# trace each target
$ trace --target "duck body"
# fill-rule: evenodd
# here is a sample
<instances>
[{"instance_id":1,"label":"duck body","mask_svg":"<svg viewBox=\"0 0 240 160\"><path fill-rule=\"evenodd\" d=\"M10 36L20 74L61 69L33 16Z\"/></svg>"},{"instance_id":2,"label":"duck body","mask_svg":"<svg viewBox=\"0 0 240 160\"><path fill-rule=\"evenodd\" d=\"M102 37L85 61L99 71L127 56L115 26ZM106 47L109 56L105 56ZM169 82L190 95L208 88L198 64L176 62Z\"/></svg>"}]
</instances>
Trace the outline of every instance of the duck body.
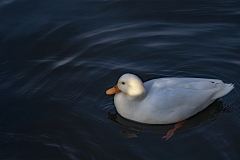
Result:
<instances>
[{"instance_id":1,"label":"duck body","mask_svg":"<svg viewBox=\"0 0 240 160\"><path fill-rule=\"evenodd\" d=\"M153 124L169 124L181 121L186 119L190 117L203 110L217 99L227 94L234 88L232 84L228 84L224 83L220 80L215 79L193 78L164 78L154 79L143 83L140 78L132 74L124 74L119 78L118 83L115 89L117 88L117 91L114 97L114 103L116 107L118 113L122 116L128 119L142 123ZM107 94L113 93L110 88L107 92Z\"/></svg>"}]
</instances>

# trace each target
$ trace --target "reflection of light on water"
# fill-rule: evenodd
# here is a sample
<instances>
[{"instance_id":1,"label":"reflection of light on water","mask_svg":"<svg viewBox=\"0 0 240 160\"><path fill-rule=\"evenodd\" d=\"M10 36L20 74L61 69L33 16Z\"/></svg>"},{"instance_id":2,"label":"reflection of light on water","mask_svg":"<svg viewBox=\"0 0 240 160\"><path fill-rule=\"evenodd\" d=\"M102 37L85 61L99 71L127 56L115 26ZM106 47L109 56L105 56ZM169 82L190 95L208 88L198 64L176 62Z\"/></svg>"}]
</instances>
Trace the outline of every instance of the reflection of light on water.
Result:
<instances>
[{"instance_id":1,"label":"reflection of light on water","mask_svg":"<svg viewBox=\"0 0 240 160\"><path fill-rule=\"evenodd\" d=\"M8 4L13 2L15 0L3 0L0 2L0 6L3 5Z\"/></svg>"},{"instance_id":2,"label":"reflection of light on water","mask_svg":"<svg viewBox=\"0 0 240 160\"><path fill-rule=\"evenodd\" d=\"M62 66L72 61L75 57L69 57L65 58L62 60L57 61L54 65L55 65L54 68L56 68L60 66Z\"/></svg>"}]
</instances>

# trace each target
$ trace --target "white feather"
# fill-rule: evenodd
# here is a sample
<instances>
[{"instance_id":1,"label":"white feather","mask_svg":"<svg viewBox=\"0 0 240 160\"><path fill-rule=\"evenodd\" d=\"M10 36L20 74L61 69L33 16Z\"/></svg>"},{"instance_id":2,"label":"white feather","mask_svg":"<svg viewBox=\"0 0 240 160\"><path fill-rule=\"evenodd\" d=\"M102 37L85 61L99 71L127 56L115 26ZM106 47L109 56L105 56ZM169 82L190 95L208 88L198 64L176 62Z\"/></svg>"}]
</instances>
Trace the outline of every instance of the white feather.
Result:
<instances>
[{"instance_id":1,"label":"white feather","mask_svg":"<svg viewBox=\"0 0 240 160\"><path fill-rule=\"evenodd\" d=\"M190 117L203 110L217 99L229 93L234 87L232 84L228 84L224 83L220 80L214 79L192 78L167 78L155 79L142 83L141 79L136 76L132 74L125 74L121 76L118 82L118 87L122 92L116 94L114 98L114 102L117 110L119 114L128 119L139 122L143 123L154 124L166 124L178 122L186 119Z\"/></svg>"}]
</instances>

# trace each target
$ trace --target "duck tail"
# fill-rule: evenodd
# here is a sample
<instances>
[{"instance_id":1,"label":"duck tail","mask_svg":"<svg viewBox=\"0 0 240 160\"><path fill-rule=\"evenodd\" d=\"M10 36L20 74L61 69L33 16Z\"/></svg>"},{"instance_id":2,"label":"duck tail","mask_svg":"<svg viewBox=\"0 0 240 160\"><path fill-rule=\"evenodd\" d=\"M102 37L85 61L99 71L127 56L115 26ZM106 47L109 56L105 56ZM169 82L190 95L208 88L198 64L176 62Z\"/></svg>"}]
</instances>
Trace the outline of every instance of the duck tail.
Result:
<instances>
[{"instance_id":1,"label":"duck tail","mask_svg":"<svg viewBox=\"0 0 240 160\"><path fill-rule=\"evenodd\" d=\"M223 87L219 87L221 88L215 93L211 99L215 100L216 99L226 95L227 94L234 88L234 84L229 84L225 83L221 86Z\"/></svg>"}]
</instances>

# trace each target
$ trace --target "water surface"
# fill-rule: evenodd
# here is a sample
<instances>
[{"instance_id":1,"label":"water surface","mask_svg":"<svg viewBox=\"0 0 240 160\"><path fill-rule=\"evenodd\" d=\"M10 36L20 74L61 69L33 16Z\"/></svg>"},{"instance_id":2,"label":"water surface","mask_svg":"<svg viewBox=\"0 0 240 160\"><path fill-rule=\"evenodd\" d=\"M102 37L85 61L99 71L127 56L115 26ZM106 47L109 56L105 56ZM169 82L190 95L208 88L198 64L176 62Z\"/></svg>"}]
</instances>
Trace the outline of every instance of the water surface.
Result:
<instances>
[{"instance_id":1,"label":"water surface","mask_svg":"<svg viewBox=\"0 0 240 160\"><path fill-rule=\"evenodd\" d=\"M240 137L240 98L239 94L240 88L240 46L240 25L239 21L240 11L240 4L238 0L226 1L222 0L204 1L155 1L151 2L143 1L69 1L65 0L51 1L43 0L39 1L25 0L1 0L0 5L0 128L0 159L177 159L239 159ZM117 114L113 102L113 96L105 96L105 90L114 85L122 74L127 72L137 74L144 82L153 78L170 77L193 77L216 78L228 83L235 83L235 88L231 93L215 102L202 112L191 118L176 133L171 139L165 141L160 138L174 125L144 125L129 121Z\"/></svg>"}]
</instances>

